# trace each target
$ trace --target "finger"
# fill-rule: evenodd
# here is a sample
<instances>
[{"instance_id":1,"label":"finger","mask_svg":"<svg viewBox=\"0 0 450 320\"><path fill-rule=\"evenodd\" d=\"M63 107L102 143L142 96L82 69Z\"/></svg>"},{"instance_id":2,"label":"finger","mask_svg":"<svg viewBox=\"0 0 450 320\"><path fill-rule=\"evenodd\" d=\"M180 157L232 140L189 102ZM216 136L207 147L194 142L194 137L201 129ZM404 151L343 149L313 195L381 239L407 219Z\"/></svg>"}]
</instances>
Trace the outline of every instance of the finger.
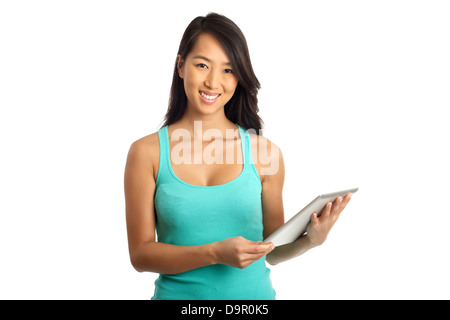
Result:
<instances>
[{"instance_id":1,"label":"finger","mask_svg":"<svg viewBox=\"0 0 450 320\"><path fill-rule=\"evenodd\" d=\"M260 259L269 253L270 252L265 252L261 253L249 253L243 254L240 258L240 264L245 267L256 261Z\"/></svg>"},{"instance_id":2,"label":"finger","mask_svg":"<svg viewBox=\"0 0 450 320\"><path fill-rule=\"evenodd\" d=\"M343 203L344 207L346 206L351 199L352 195L352 193L348 193L344 199Z\"/></svg>"},{"instance_id":3,"label":"finger","mask_svg":"<svg viewBox=\"0 0 450 320\"><path fill-rule=\"evenodd\" d=\"M311 222L312 224L316 224L319 223L319 219L317 213L315 212L314 211L311 217Z\"/></svg>"},{"instance_id":4,"label":"finger","mask_svg":"<svg viewBox=\"0 0 450 320\"><path fill-rule=\"evenodd\" d=\"M331 211L331 215L339 214L341 211L341 205L343 200L341 196L338 196L333 203Z\"/></svg>"},{"instance_id":5,"label":"finger","mask_svg":"<svg viewBox=\"0 0 450 320\"><path fill-rule=\"evenodd\" d=\"M350 200L352 195L351 193L350 193L346 195L342 202L340 206L340 212L342 212Z\"/></svg>"},{"instance_id":6,"label":"finger","mask_svg":"<svg viewBox=\"0 0 450 320\"><path fill-rule=\"evenodd\" d=\"M243 256L243 260L246 261L250 260L255 261L268 254L272 251L272 248L271 248L267 251L255 253L247 253L244 255Z\"/></svg>"},{"instance_id":7,"label":"finger","mask_svg":"<svg viewBox=\"0 0 450 320\"><path fill-rule=\"evenodd\" d=\"M330 202L328 202L323 210L322 214L320 215L327 217L329 217L331 212L332 203Z\"/></svg>"},{"instance_id":8,"label":"finger","mask_svg":"<svg viewBox=\"0 0 450 320\"><path fill-rule=\"evenodd\" d=\"M256 245L254 244L248 247L248 248L246 251L247 253L252 254L263 254L263 255L273 250L274 246L275 247L273 243L268 243L266 244L260 244ZM257 243L256 241L255 243Z\"/></svg>"}]
</instances>

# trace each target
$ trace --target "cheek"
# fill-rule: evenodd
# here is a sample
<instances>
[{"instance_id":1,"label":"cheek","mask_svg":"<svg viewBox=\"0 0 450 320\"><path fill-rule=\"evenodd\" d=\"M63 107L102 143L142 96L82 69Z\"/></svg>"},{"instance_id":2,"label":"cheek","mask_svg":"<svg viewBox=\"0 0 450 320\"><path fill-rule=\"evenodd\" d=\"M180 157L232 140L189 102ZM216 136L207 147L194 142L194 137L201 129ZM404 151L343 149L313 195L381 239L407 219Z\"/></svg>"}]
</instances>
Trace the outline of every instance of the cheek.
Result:
<instances>
[{"instance_id":1,"label":"cheek","mask_svg":"<svg viewBox=\"0 0 450 320\"><path fill-rule=\"evenodd\" d=\"M194 82L198 81L199 76L201 75L198 71L194 66L185 66L184 71L184 80L190 82Z\"/></svg>"},{"instance_id":2,"label":"cheek","mask_svg":"<svg viewBox=\"0 0 450 320\"><path fill-rule=\"evenodd\" d=\"M198 75L194 72L187 71L183 80L184 84L185 91L188 96L193 90L197 91L199 81L201 81L198 79Z\"/></svg>"},{"instance_id":3,"label":"cheek","mask_svg":"<svg viewBox=\"0 0 450 320\"><path fill-rule=\"evenodd\" d=\"M238 84L237 80L235 81L233 81L228 84L227 83L226 89L227 93L231 95L231 97L234 93L237 87L237 83Z\"/></svg>"}]
</instances>

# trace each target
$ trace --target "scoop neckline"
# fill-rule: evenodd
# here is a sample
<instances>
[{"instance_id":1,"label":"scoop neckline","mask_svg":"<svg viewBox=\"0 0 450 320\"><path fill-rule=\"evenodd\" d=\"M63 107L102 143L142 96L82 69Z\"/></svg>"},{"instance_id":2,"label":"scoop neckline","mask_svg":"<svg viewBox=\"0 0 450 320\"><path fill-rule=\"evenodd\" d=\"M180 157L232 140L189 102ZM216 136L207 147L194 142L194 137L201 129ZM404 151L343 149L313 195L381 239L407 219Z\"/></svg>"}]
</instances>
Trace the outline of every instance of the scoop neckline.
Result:
<instances>
[{"instance_id":1,"label":"scoop neckline","mask_svg":"<svg viewBox=\"0 0 450 320\"><path fill-rule=\"evenodd\" d=\"M235 178L223 184L208 186L203 186L191 184L183 180L177 176L173 170L171 162L170 153L170 142L168 132L168 125L165 127L166 135L165 134L167 145L167 158L169 170L172 175L176 180L185 185L190 187L197 188L218 188L226 186L233 183L238 180L242 177L246 168L246 163L244 145L244 141L245 135L243 135L243 128L236 124L234 124L238 127L239 135L241 141L242 157L243 163L242 170L239 175Z\"/></svg>"}]
</instances>

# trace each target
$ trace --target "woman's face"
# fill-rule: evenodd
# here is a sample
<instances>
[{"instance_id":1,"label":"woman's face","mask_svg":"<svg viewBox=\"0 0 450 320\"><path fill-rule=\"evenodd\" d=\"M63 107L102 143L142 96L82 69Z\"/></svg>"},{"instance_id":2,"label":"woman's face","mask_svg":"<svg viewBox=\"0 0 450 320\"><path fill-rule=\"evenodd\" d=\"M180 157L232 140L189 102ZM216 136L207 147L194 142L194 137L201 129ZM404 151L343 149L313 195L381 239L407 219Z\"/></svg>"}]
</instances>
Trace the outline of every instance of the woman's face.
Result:
<instances>
[{"instance_id":1,"label":"woman's face","mask_svg":"<svg viewBox=\"0 0 450 320\"><path fill-rule=\"evenodd\" d=\"M219 111L223 112L224 105L232 98L238 83L237 79L233 72L229 59L219 42L210 34L204 33L199 35L194 47L190 53L186 57L185 61L181 61L180 55L178 58L178 70L180 77L184 79L184 87L188 101L187 109L203 114L213 114Z\"/></svg>"}]
</instances>

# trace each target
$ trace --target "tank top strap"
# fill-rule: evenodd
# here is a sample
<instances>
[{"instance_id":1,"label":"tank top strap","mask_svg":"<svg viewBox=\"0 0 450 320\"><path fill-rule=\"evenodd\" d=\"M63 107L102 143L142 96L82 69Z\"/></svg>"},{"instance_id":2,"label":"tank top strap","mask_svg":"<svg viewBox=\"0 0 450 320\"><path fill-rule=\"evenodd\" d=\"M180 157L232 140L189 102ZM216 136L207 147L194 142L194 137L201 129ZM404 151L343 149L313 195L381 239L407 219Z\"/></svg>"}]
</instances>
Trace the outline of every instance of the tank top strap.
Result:
<instances>
[{"instance_id":1,"label":"tank top strap","mask_svg":"<svg viewBox=\"0 0 450 320\"><path fill-rule=\"evenodd\" d=\"M156 181L156 186L162 181L166 181L171 178L170 168L169 147L168 127L165 126L158 130L158 134L160 150L160 157L159 164L158 173Z\"/></svg>"},{"instance_id":2,"label":"tank top strap","mask_svg":"<svg viewBox=\"0 0 450 320\"><path fill-rule=\"evenodd\" d=\"M250 171L254 173L258 179L259 181L259 175L254 164L252 156L250 136L247 130L236 124L238 126L241 138L242 147L243 153L244 171Z\"/></svg>"},{"instance_id":3,"label":"tank top strap","mask_svg":"<svg viewBox=\"0 0 450 320\"><path fill-rule=\"evenodd\" d=\"M241 148L243 158L243 162L244 166L243 170L246 170L248 166L249 162L249 148L248 135L245 129L240 126L236 124L238 126L239 134L239 135L241 139Z\"/></svg>"}]
</instances>

